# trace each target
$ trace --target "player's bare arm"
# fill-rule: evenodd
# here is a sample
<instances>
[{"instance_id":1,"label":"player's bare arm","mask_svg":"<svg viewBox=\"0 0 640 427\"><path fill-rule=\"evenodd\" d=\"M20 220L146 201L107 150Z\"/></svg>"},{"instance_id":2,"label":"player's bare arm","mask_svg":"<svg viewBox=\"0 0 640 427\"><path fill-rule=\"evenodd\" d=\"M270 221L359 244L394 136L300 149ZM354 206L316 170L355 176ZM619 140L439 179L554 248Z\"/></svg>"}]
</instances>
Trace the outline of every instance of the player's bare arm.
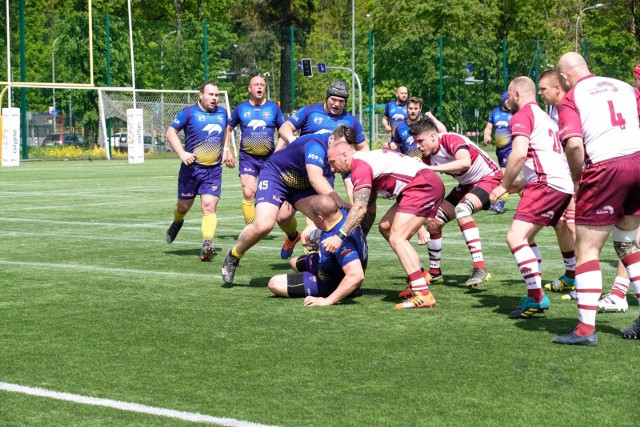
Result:
<instances>
[{"instance_id":1,"label":"player's bare arm","mask_svg":"<svg viewBox=\"0 0 640 427\"><path fill-rule=\"evenodd\" d=\"M184 148L178 134L178 131L172 127L168 127L166 134L166 137L171 147L185 165L189 165L193 163L196 159L194 155L184 150Z\"/></svg>"},{"instance_id":2,"label":"player's bare arm","mask_svg":"<svg viewBox=\"0 0 640 427\"><path fill-rule=\"evenodd\" d=\"M571 137L566 140L565 151L573 182L577 185L579 183L583 165L584 163L584 150L583 139L579 137Z\"/></svg>"},{"instance_id":3,"label":"player's bare arm","mask_svg":"<svg viewBox=\"0 0 640 427\"><path fill-rule=\"evenodd\" d=\"M363 188L354 192L354 203L350 210L344 223L338 234L325 239L322 243L325 250L333 253L339 248L344 238L359 225L360 225L367 211L367 207L371 196L371 188Z\"/></svg>"},{"instance_id":4,"label":"player's bare arm","mask_svg":"<svg viewBox=\"0 0 640 427\"><path fill-rule=\"evenodd\" d=\"M316 193L324 195L328 195L333 198L337 205L342 209L346 209L349 207L349 203L342 200L323 174L323 169L316 165L312 164L307 164L306 169L309 180Z\"/></svg>"},{"instance_id":5,"label":"player's bare arm","mask_svg":"<svg viewBox=\"0 0 640 427\"><path fill-rule=\"evenodd\" d=\"M467 149L459 149L455 154L455 160L441 165L428 166L432 171L443 173L464 173L470 168L472 163L470 154Z\"/></svg>"},{"instance_id":6,"label":"player's bare arm","mask_svg":"<svg viewBox=\"0 0 640 427\"><path fill-rule=\"evenodd\" d=\"M279 129L279 137L281 138L288 143L289 143L293 142L296 138L295 134L294 133L296 129L292 123L288 121L285 121L281 126Z\"/></svg>"},{"instance_id":7,"label":"player's bare arm","mask_svg":"<svg viewBox=\"0 0 640 427\"><path fill-rule=\"evenodd\" d=\"M372 193L370 196L367 208L367 211L361 221L360 225L365 235L369 235L368 234L375 221L376 215L376 207L377 193Z\"/></svg>"},{"instance_id":8,"label":"player's bare arm","mask_svg":"<svg viewBox=\"0 0 640 427\"><path fill-rule=\"evenodd\" d=\"M525 163L529 145L529 138L518 134L513 140L511 153L508 158L507 165L505 169L503 178L500 185L493 190L490 195L490 201L493 205L502 195L511 190L522 168Z\"/></svg>"},{"instance_id":9,"label":"player's bare arm","mask_svg":"<svg viewBox=\"0 0 640 427\"><path fill-rule=\"evenodd\" d=\"M233 128L228 125L225 131L223 150L223 157L222 162L229 168L235 167L235 157L233 152L231 149L230 144L231 136L231 132L233 132Z\"/></svg>"}]
</instances>

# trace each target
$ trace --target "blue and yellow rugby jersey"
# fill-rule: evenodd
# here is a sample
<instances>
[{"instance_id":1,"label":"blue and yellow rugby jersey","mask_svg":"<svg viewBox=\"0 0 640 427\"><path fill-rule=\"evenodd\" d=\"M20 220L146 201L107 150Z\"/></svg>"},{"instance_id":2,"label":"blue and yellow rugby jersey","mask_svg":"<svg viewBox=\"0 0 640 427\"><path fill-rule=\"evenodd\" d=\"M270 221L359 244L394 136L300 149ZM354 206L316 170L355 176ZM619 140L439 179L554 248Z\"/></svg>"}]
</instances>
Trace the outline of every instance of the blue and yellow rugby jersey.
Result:
<instances>
[{"instance_id":1,"label":"blue and yellow rugby jersey","mask_svg":"<svg viewBox=\"0 0 640 427\"><path fill-rule=\"evenodd\" d=\"M397 127L402 123L408 118L407 107L407 102L403 105L399 105L396 101L390 101L385 105L385 109L384 116L389 117L389 125L393 128Z\"/></svg>"},{"instance_id":2,"label":"blue and yellow rugby jersey","mask_svg":"<svg viewBox=\"0 0 640 427\"><path fill-rule=\"evenodd\" d=\"M295 189L306 189L312 187L306 170L306 164L313 164L323 169L323 175L328 178L332 178L334 175L327 160L328 140L330 134L320 135L312 135L314 134L300 137L282 149L274 153L267 161L264 169L270 169L278 175L288 187Z\"/></svg>"},{"instance_id":3,"label":"blue and yellow rugby jersey","mask_svg":"<svg viewBox=\"0 0 640 427\"><path fill-rule=\"evenodd\" d=\"M356 141L358 145L366 141L361 124L356 117L344 110L341 115L337 116L331 114L326 111L323 104L315 104L309 106L303 107L287 119L300 131L300 135L332 133L341 123L351 127L356 131Z\"/></svg>"},{"instance_id":4,"label":"blue and yellow rugby jersey","mask_svg":"<svg viewBox=\"0 0 640 427\"><path fill-rule=\"evenodd\" d=\"M183 129L185 137L185 151L193 153L196 157L195 165L208 167L221 165L225 132L227 125L227 112L225 108L217 106L213 112L208 112L202 109L198 103L185 108L178 113L175 119L170 126L179 132Z\"/></svg>"},{"instance_id":5,"label":"blue and yellow rugby jersey","mask_svg":"<svg viewBox=\"0 0 640 427\"><path fill-rule=\"evenodd\" d=\"M236 106L233 110L228 125L233 129L240 123L241 135L240 150L252 156L265 156L273 153L275 146L275 130L282 125L284 121L280 107L272 101L267 100L261 105L253 105L250 101L246 101Z\"/></svg>"},{"instance_id":6,"label":"blue and yellow rugby jersey","mask_svg":"<svg viewBox=\"0 0 640 427\"><path fill-rule=\"evenodd\" d=\"M410 126L404 121L396 127L393 135L392 140L396 145L401 153L407 156L419 159L421 161L423 154L418 147L413 138L409 133Z\"/></svg>"},{"instance_id":7,"label":"blue and yellow rugby jersey","mask_svg":"<svg viewBox=\"0 0 640 427\"><path fill-rule=\"evenodd\" d=\"M368 259L368 248L364 233L359 225L343 240L338 250L334 253L328 252L320 245L320 253L318 262L317 275L320 281L333 286L337 287L345 276L343 269L345 265L359 258L364 271L366 270ZM321 235L321 241L329 237L336 235L345 223L348 212L341 209L342 219L328 231L323 231Z\"/></svg>"},{"instance_id":8,"label":"blue and yellow rugby jersey","mask_svg":"<svg viewBox=\"0 0 640 427\"><path fill-rule=\"evenodd\" d=\"M505 111L498 107L493 109L490 114L488 122L493 125L494 137L496 148L502 148L510 144L512 139L511 135L510 122L512 115L511 111Z\"/></svg>"}]
</instances>

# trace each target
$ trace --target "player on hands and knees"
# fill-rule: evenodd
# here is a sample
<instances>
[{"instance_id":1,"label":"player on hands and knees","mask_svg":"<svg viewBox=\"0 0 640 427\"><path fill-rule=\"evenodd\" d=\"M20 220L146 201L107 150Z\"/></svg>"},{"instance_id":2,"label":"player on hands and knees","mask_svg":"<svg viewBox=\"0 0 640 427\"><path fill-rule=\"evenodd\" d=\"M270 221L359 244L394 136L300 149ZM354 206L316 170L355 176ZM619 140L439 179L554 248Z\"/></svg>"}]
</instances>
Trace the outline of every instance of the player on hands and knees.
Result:
<instances>
[{"instance_id":1,"label":"player on hands and knees","mask_svg":"<svg viewBox=\"0 0 640 427\"><path fill-rule=\"evenodd\" d=\"M367 246L365 236L360 226L355 228L343 241L341 245L335 253L328 252L319 245L319 251L301 256L291 262L292 267L296 273L276 275L269 280L268 287L274 294L285 297L304 297L304 306L321 306L334 304L347 297L356 293L364 280L367 261ZM347 211L341 210L331 197L323 195L311 196L309 206L312 214L311 219L321 232L319 242L338 233L347 218Z\"/></svg>"}]
</instances>

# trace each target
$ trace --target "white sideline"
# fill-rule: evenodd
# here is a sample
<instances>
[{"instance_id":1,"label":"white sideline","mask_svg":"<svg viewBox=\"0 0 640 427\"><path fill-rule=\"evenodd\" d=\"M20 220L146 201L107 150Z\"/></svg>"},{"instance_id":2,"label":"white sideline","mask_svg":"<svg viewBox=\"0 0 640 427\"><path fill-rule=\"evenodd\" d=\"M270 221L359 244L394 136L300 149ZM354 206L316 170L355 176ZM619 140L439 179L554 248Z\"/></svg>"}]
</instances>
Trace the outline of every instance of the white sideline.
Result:
<instances>
[{"instance_id":1,"label":"white sideline","mask_svg":"<svg viewBox=\"0 0 640 427\"><path fill-rule=\"evenodd\" d=\"M59 400L68 401L81 404L105 407L126 411L178 419L185 421L235 427L271 427L267 425L229 418L220 418L198 413L180 411L115 400L80 395L49 390L41 388L23 386L4 382L0 382L0 390L16 393L49 398Z\"/></svg>"}]
</instances>

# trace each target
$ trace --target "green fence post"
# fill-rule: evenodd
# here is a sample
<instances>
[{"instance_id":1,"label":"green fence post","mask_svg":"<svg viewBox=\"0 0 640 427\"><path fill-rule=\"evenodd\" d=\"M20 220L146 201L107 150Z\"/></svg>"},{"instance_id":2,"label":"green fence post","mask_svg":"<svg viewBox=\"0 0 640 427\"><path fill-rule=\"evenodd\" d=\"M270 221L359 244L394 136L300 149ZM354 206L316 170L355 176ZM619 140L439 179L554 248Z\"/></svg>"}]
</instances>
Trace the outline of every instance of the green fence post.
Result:
<instances>
[{"instance_id":1,"label":"green fence post","mask_svg":"<svg viewBox=\"0 0 640 427\"><path fill-rule=\"evenodd\" d=\"M443 119L443 81L444 77L443 70L443 36L439 35L438 39L439 43L439 112L438 117L441 122Z\"/></svg>"},{"instance_id":2,"label":"green fence post","mask_svg":"<svg viewBox=\"0 0 640 427\"><path fill-rule=\"evenodd\" d=\"M373 60L374 36L373 31L369 29L368 36L368 40L369 84L369 102L370 106L369 117L369 146L371 150L373 143L374 111L374 97L373 93L374 87L374 64Z\"/></svg>"},{"instance_id":3,"label":"green fence post","mask_svg":"<svg viewBox=\"0 0 640 427\"><path fill-rule=\"evenodd\" d=\"M19 5L20 12L19 21L20 54L20 82L26 82L26 59L25 36L25 9L24 0L20 0ZM20 87L20 93L21 105L20 109L21 135L21 147L22 159L28 159L27 131L28 133L26 115L27 110L26 97L26 88Z\"/></svg>"},{"instance_id":4,"label":"green fence post","mask_svg":"<svg viewBox=\"0 0 640 427\"><path fill-rule=\"evenodd\" d=\"M295 72L296 68L295 63L295 51L294 40L295 30L293 24L290 28L290 62L291 78L290 76L291 82L291 110L295 109Z\"/></svg>"}]
</instances>

